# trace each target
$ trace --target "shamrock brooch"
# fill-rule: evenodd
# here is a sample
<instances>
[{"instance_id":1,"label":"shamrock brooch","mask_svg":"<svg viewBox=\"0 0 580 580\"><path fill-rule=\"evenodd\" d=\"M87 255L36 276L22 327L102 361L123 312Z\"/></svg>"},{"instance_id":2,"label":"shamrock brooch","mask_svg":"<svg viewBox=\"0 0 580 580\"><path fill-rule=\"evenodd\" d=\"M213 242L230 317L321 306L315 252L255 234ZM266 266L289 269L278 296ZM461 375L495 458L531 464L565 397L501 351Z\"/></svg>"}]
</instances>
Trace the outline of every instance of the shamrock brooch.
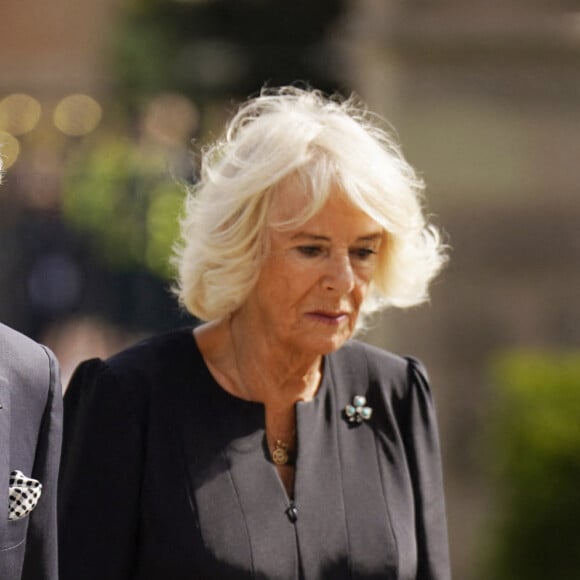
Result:
<instances>
[{"instance_id":1,"label":"shamrock brooch","mask_svg":"<svg viewBox=\"0 0 580 580\"><path fill-rule=\"evenodd\" d=\"M358 424L371 418L372 414L372 408L366 405L366 397L359 395L353 397L353 403L346 405L344 412L345 418L349 423Z\"/></svg>"}]
</instances>

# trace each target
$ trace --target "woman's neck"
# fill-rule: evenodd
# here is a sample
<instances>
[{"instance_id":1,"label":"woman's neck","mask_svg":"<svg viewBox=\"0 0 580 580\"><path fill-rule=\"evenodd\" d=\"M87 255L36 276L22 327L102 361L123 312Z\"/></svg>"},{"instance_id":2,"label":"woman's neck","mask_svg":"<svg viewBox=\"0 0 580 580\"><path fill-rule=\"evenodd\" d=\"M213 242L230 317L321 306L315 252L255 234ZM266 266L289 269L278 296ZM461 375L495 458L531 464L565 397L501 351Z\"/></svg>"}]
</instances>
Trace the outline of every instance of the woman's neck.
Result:
<instances>
[{"instance_id":1,"label":"woman's neck","mask_svg":"<svg viewBox=\"0 0 580 580\"><path fill-rule=\"evenodd\" d=\"M285 408L300 400L308 401L314 398L320 384L322 357L308 353L298 353L280 347L249 325L245 324L243 318L233 315L222 320L208 323L196 328L195 334L198 345L210 370L220 385L230 393L241 398L262 403L275 408Z\"/></svg>"},{"instance_id":2,"label":"woman's neck","mask_svg":"<svg viewBox=\"0 0 580 580\"><path fill-rule=\"evenodd\" d=\"M232 315L229 319L229 330L231 350L241 390L245 390L247 398L277 407L287 405L291 405L300 400L308 401L315 397L321 378L321 367L322 357L316 354L297 352L279 345L269 337L246 324L241 316Z\"/></svg>"},{"instance_id":3,"label":"woman's neck","mask_svg":"<svg viewBox=\"0 0 580 580\"><path fill-rule=\"evenodd\" d=\"M301 355L282 348L276 348L275 344L253 327L243 324L243 320L233 316L226 319L206 324L196 328L195 333L198 346L210 371L220 386L236 397L262 403L265 408L265 435L271 457L289 497L293 497L295 468L294 462L297 451L296 420L296 401L308 401L314 398L320 385L322 372L322 357Z\"/></svg>"}]
</instances>

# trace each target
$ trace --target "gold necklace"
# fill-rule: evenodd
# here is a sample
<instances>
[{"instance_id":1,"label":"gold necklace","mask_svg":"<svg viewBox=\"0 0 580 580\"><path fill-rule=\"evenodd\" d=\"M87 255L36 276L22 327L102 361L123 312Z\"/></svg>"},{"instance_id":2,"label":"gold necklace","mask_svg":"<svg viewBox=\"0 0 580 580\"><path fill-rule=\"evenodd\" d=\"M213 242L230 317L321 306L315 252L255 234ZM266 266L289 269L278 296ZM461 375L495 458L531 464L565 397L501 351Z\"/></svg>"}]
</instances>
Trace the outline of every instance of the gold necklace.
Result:
<instances>
[{"instance_id":1,"label":"gold necklace","mask_svg":"<svg viewBox=\"0 0 580 580\"><path fill-rule=\"evenodd\" d=\"M272 459L275 464L280 466L285 465L294 465L296 453L293 449L293 443L296 431L295 427L288 435L286 439L277 438L274 440L274 444L272 448Z\"/></svg>"},{"instance_id":2,"label":"gold necklace","mask_svg":"<svg viewBox=\"0 0 580 580\"><path fill-rule=\"evenodd\" d=\"M290 458L289 445L285 442L279 439L277 439L274 444L272 452L272 459L276 465L284 465L288 464Z\"/></svg>"}]
</instances>

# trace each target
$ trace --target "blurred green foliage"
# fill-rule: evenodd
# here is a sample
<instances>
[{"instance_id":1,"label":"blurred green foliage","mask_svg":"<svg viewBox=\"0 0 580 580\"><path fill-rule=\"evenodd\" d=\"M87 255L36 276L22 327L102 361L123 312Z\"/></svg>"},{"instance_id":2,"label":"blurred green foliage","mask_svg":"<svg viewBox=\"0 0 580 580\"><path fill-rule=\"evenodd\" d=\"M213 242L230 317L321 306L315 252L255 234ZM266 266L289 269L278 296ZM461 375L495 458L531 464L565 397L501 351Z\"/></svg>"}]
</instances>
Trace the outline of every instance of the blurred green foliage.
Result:
<instances>
[{"instance_id":1,"label":"blurred green foliage","mask_svg":"<svg viewBox=\"0 0 580 580\"><path fill-rule=\"evenodd\" d=\"M497 510L491 532L490 552L483 578L497 580L577 580L580 575L580 353L540 353L518 352L504 355L494 363L493 378L496 386L493 415L490 423L492 436L489 450L498 494Z\"/></svg>"},{"instance_id":2,"label":"blurred green foliage","mask_svg":"<svg viewBox=\"0 0 580 580\"><path fill-rule=\"evenodd\" d=\"M178 92L192 98L202 110L208 102L217 99L244 98L256 92L266 83L272 86L304 81L329 92L339 89L344 65L328 42L328 33L345 10L346 0L294 0L290 3L286 0L216 0L199 2L183 0L134 0L126 4L112 37L110 58L113 72L113 87L122 105L133 111L150 97L161 91Z\"/></svg>"},{"instance_id":3,"label":"blurred green foliage","mask_svg":"<svg viewBox=\"0 0 580 580\"><path fill-rule=\"evenodd\" d=\"M169 278L171 274L169 260L173 245L178 235L178 219L187 187L171 177L167 168L167 158L162 151L152 147L139 146L128 139L103 138L98 143L83 151L71 162L63 184L63 213L69 225L86 235L101 263L115 270L133 270L144 269L163 278Z\"/></svg>"},{"instance_id":4,"label":"blurred green foliage","mask_svg":"<svg viewBox=\"0 0 580 580\"><path fill-rule=\"evenodd\" d=\"M327 91L337 90L342 73L341 60L333 50L328 33L343 12L345 0L294 1L276 0L214 0L207 2L192 2L185 0L134 0L123 4L109 33L107 61L110 92L101 128L95 134L75 142L75 151L70 153L63 182L63 216L67 224L88 239L94 261L105 273L122 274L142 273L151 274L165 284L172 276L169 260L172 246L178 235L178 218L187 187L172 176L172 168L184 181L196 181L194 163L188 152L191 141L195 142L195 150L222 130L224 116L229 106L260 89L264 84L275 85L304 81ZM169 103L167 98L186 99L190 104L190 116ZM117 288L120 294L134 295L132 288Z\"/></svg>"}]
</instances>

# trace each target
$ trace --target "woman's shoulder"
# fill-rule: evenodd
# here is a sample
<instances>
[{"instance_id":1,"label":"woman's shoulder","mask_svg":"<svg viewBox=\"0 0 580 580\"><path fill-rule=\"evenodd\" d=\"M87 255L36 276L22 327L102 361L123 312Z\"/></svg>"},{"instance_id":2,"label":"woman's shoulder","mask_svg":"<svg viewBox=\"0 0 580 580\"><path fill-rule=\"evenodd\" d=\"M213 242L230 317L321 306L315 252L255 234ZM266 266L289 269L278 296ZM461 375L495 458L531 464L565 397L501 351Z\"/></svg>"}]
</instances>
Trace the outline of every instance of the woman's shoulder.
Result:
<instances>
[{"instance_id":1,"label":"woman's shoulder","mask_svg":"<svg viewBox=\"0 0 580 580\"><path fill-rule=\"evenodd\" d=\"M153 372L157 369L171 367L178 365L184 360L189 359L195 347L195 341L193 337L193 330L190 326L151 336L143 339L106 359L104 363L112 369L120 373L142 373Z\"/></svg>"},{"instance_id":2,"label":"woman's shoulder","mask_svg":"<svg viewBox=\"0 0 580 580\"><path fill-rule=\"evenodd\" d=\"M347 361L356 361L356 364L363 364L369 370L377 370L384 371L386 368L393 372L404 372L409 363L408 358L370 344L357 340L351 339L344 344L343 347L336 352L337 358Z\"/></svg>"},{"instance_id":3,"label":"woman's shoulder","mask_svg":"<svg viewBox=\"0 0 580 580\"><path fill-rule=\"evenodd\" d=\"M428 381L427 374L423 365L417 358L410 356L403 356L367 343L357 340L349 340L344 346L335 353L335 360L341 368L356 376L367 376L370 384L379 384L390 389L394 389L402 393L417 384L428 388Z\"/></svg>"},{"instance_id":4,"label":"woman's shoulder","mask_svg":"<svg viewBox=\"0 0 580 580\"><path fill-rule=\"evenodd\" d=\"M96 390L104 394L107 391L122 391L131 398L136 397L140 398L159 383L159 377L163 377L165 384L169 383L172 376L182 372L186 363L191 364L192 354L196 352L191 328L181 329L145 338L104 360L97 358L86 360L79 365L72 377L67 391L82 390L86 392Z\"/></svg>"}]
</instances>

